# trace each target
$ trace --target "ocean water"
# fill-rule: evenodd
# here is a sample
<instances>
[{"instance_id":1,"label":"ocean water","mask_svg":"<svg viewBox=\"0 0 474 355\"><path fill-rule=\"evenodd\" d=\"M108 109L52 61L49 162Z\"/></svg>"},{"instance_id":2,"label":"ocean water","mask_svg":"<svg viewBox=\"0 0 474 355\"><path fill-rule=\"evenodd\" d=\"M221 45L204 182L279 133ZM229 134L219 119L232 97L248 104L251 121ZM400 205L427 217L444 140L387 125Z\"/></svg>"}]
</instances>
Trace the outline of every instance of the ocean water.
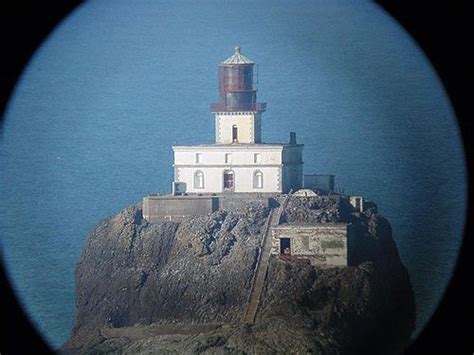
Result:
<instances>
[{"instance_id":1,"label":"ocean water","mask_svg":"<svg viewBox=\"0 0 474 355\"><path fill-rule=\"evenodd\" d=\"M376 201L380 212L390 220L403 262L408 267L416 296L418 332L423 328L438 304L449 281L459 251L466 209L466 170L459 132L450 102L430 63L401 27L373 3L346 1L273 1L205 2L95 1L84 4L63 21L32 58L11 98L0 133L0 231L3 261L19 297L38 329L52 346L58 346L70 335L74 317L74 269L88 231L102 218L114 214L151 192L169 191L173 176L171 145L214 142L214 121L208 105L217 99L217 64L233 54L234 45L240 44L243 54L258 62L258 100L269 103L263 118L263 139L267 142L287 142L289 131L297 131L298 141L304 144L305 172L335 173L337 187Z\"/></svg>"}]
</instances>

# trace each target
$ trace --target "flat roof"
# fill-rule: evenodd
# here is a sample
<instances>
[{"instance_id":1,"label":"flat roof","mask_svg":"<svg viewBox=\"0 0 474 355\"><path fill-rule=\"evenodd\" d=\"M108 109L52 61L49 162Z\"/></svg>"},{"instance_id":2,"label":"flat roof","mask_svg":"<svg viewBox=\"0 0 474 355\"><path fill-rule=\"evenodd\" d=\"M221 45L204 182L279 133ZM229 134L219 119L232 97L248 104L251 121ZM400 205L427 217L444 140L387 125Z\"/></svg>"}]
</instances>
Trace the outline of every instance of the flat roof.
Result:
<instances>
[{"instance_id":1,"label":"flat roof","mask_svg":"<svg viewBox=\"0 0 474 355\"><path fill-rule=\"evenodd\" d=\"M145 198L154 199L208 199L212 197L216 197L218 196L206 195L180 195L164 194L158 195L150 194L146 196L145 197Z\"/></svg>"},{"instance_id":2,"label":"flat roof","mask_svg":"<svg viewBox=\"0 0 474 355\"><path fill-rule=\"evenodd\" d=\"M197 199L220 198L236 198L234 199L265 198L276 197L282 195L282 193L274 192L237 192L239 193L231 192L222 192L220 193L188 193L185 195L174 195L169 193L165 194L150 194L144 197L146 198L155 199Z\"/></svg>"},{"instance_id":3,"label":"flat roof","mask_svg":"<svg viewBox=\"0 0 474 355\"><path fill-rule=\"evenodd\" d=\"M213 144L208 144L186 145L173 145L172 148L188 148L192 147L207 148L215 149L216 148L243 148L247 149L252 148L269 148L274 147L272 148L291 147L303 147L305 144L294 144L272 143L242 143L224 144L220 144L217 143Z\"/></svg>"}]
</instances>

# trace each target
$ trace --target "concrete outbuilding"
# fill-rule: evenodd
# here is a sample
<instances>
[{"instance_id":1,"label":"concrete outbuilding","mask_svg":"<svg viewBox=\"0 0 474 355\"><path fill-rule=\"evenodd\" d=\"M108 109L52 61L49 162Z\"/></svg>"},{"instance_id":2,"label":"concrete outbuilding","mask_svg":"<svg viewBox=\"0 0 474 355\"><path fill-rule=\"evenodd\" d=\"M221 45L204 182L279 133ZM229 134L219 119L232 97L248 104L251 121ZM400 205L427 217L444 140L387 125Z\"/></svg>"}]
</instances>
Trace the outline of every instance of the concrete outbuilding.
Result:
<instances>
[{"instance_id":1,"label":"concrete outbuilding","mask_svg":"<svg viewBox=\"0 0 474 355\"><path fill-rule=\"evenodd\" d=\"M348 231L346 223L320 223L316 224L284 224L271 227L272 243L272 254L310 260L311 264L324 267L342 267L347 266L348 255L347 241Z\"/></svg>"}]
</instances>

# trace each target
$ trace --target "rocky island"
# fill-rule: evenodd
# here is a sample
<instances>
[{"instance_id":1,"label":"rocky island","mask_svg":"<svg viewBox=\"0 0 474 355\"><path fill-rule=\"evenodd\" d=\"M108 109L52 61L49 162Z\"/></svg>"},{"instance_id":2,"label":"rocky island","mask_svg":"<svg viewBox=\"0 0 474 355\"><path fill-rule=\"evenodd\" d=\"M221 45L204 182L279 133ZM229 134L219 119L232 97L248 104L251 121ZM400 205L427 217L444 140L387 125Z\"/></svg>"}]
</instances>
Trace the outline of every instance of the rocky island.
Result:
<instances>
[{"instance_id":1,"label":"rocky island","mask_svg":"<svg viewBox=\"0 0 474 355\"><path fill-rule=\"evenodd\" d=\"M362 211L351 205L347 196L334 193L329 195L299 196L288 194L275 195L269 205L250 200L234 208L220 209L206 215L184 217L179 221L156 221L152 223L143 218L142 204L130 207L94 227L88 237L76 271L76 320L72 336L59 350L65 354L88 353L221 353L232 354L255 353L315 353L320 354L399 353L408 345L415 326L415 312L414 297L407 270L402 264L392 235L390 223L378 213L376 205L368 203ZM275 217L279 226L299 226L303 223L328 226L343 223L351 227L352 232L347 236L347 265L343 267L319 264L295 255L266 253L265 238ZM252 298L259 286L258 270L264 262L265 266L256 301Z\"/></svg>"},{"instance_id":2,"label":"rocky island","mask_svg":"<svg viewBox=\"0 0 474 355\"><path fill-rule=\"evenodd\" d=\"M266 103L258 102L253 73L254 62L242 54L238 45L233 56L218 64L219 102L210 105L215 117L215 144L174 145L174 177L171 194L154 194L146 196L141 203L99 223L89 235L76 271L76 319L72 336L61 348L62 353L229 353L315 353L319 354L398 353L408 344L415 325L414 297L406 268L402 265L389 222L377 213L376 204L363 198L335 192L334 175L303 174L303 144L298 144L295 132L290 132L289 143L267 143L263 141L261 122Z\"/></svg>"}]
</instances>

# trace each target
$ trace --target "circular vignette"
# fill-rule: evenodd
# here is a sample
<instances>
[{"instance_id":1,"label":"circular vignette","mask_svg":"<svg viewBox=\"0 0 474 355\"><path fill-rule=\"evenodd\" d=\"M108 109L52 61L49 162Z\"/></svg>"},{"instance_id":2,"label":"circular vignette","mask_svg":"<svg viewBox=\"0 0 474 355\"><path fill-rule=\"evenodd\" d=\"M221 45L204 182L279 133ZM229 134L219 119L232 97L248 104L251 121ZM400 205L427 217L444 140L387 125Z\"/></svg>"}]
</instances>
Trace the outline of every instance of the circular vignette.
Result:
<instances>
[{"instance_id":1,"label":"circular vignette","mask_svg":"<svg viewBox=\"0 0 474 355\"><path fill-rule=\"evenodd\" d=\"M462 326L472 318L472 299L474 295L469 278L468 270L472 270L472 239L467 237L473 235L472 224L472 204L473 148L469 143L473 141L472 107L467 94L469 86L467 80L468 56L466 56L470 18L467 4L444 4L438 3L425 6L421 3L409 2L395 2L386 0L375 1L380 5L412 36L434 67L441 80L453 106L461 133L467 166L467 204L463 238L455 269L443 298L426 326L407 350L407 354L419 354L431 352L472 352L472 343L469 338L468 327Z\"/></svg>"},{"instance_id":2,"label":"circular vignette","mask_svg":"<svg viewBox=\"0 0 474 355\"><path fill-rule=\"evenodd\" d=\"M48 36L61 22L82 3L78 0L66 0L64 1L38 2L31 2L27 4L11 3L7 5L3 5L0 17L3 36L1 63L2 71L2 79L0 83L0 139L2 139L2 126L4 122L4 114L10 98L13 92L17 81L26 67L30 59ZM2 339L0 347L0 352L6 354L27 353L34 349L34 353L43 354L54 353L33 325L18 301L8 276L6 273L2 254L2 259L0 263L0 283L2 298L1 302L2 308Z\"/></svg>"},{"instance_id":3,"label":"circular vignette","mask_svg":"<svg viewBox=\"0 0 474 355\"><path fill-rule=\"evenodd\" d=\"M466 119L466 106L465 96L459 88L464 83L461 73L467 66L459 65L459 58L450 56L461 46L462 41L441 41L436 43L433 39L439 31L435 30L440 19L455 15L460 16L463 12L459 10L446 15L445 8L436 7L422 20L423 27L418 24L410 30L410 23L415 16L415 22L419 21L419 16L422 12L420 7L411 6L409 7L390 5L385 1L379 1L395 18L399 20L414 37L434 64L450 96L460 122L464 142L468 141L470 137L469 125ZM437 335L443 333L446 341L446 335L455 342L464 337L466 333L457 328L447 328L444 323L452 318L449 314L453 312L459 315L467 300L462 283L467 265L466 257L467 239L465 235L457 269L447 292L445 300L435 314L429 326L423 331L418 340L414 345L415 350L428 344L440 344L435 347L442 346L442 342L438 341ZM4 67L9 68L8 73L18 72L11 76L2 87L3 110L10 92L14 84L8 80L19 75L18 62L10 61ZM48 21L48 17L37 16L32 14L39 12L34 10L30 12L31 16L29 23L38 23L39 28L52 28L51 22L47 24L39 24L44 20ZM61 12L65 17L78 3L71 3L63 9L58 9L57 4L52 5L56 12ZM32 54L31 48L40 44L31 38L23 43L30 49L28 53ZM446 31L459 37L459 26L452 26ZM455 23L458 18L452 17L447 22ZM15 49L6 51L10 54L15 53ZM22 312L16 304L16 312ZM42 10L48 9L43 4ZM36 31L28 33L37 35ZM2 281L2 285L6 285L6 282ZM470 161L471 155L467 155ZM464 294L464 298L458 297Z\"/></svg>"}]
</instances>

